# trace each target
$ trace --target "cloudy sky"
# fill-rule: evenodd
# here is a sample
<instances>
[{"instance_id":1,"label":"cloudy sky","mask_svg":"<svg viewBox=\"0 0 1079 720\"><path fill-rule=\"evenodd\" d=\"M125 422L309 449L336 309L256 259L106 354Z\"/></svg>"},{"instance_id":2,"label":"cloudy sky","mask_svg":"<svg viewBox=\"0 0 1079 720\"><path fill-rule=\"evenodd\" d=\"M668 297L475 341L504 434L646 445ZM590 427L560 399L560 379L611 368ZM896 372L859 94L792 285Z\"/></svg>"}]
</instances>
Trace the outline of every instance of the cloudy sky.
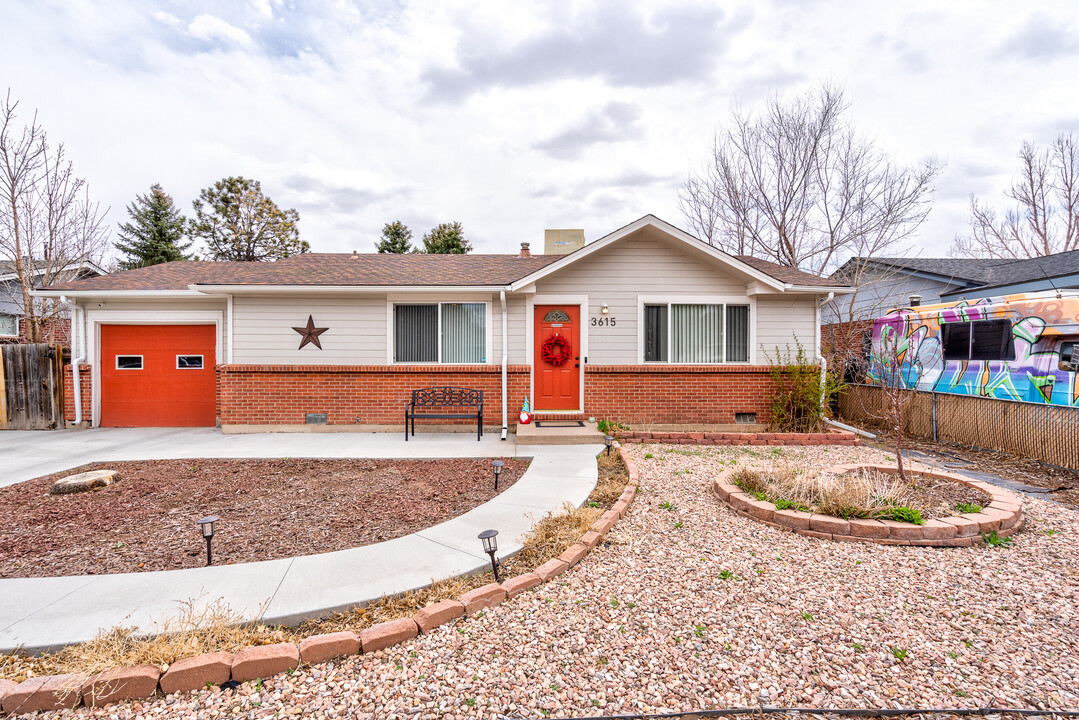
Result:
<instances>
[{"instance_id":1,"label":"cloudy sky","mask_svg":"<svg viewBox=\"0 0 1079 720\"><path fill-rule=\"evenodd\" d=\"M827 80L844 87L856 125L904 164L931 154L946 162L933 213L917 244L921 256L942 254L965 224L968 195L997 200L1018 166L1014 156L1023 139L1046 143L1062 131L1079 130L1079 4L1052 2L768 2L450 2L239 0L233 2L149 0L4 0L0 8L2 78L26 113L34 109L54 140L62 141L115 227L134 196L159 181L187 213L200 189L229 174L256 178L279 205L300 211L302 235L316 251L370 251L385 221L401 219L419 236L439 221L459 220L479 252L512 252L522 240L541 247L544 227L581 227L590 241L649 212L686 227L677 205L678 189L687 172L699 166L733 102L751 110L771 93L799 93Z\"/></svg>"}]
</instances>

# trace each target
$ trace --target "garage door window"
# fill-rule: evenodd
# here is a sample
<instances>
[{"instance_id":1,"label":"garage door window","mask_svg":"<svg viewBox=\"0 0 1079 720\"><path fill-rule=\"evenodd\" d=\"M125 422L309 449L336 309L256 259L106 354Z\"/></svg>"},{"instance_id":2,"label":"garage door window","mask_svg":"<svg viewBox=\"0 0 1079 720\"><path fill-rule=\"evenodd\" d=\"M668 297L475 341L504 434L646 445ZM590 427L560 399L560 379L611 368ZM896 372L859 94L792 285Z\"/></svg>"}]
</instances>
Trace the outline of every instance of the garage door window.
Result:
<instances>
[{"instance_id":1,"label":"garage door window","mask_svg":"<svg viewBox=\"0 0 1079 720\"><path fill-rule=\"evenodd\" d=\"M143 370L143 355L116 355L116 369L121 370Z\"/></svg>"},{"instance_id":2,"label":"garage door window","mask_svg":"<svg viewBox=\"0 0 1079 720\"><path fill-rule=\"evenodd\" d=\"M176 355L176 365L177 369L203 369L203 355Z\"/></svg>"}]
</instances>

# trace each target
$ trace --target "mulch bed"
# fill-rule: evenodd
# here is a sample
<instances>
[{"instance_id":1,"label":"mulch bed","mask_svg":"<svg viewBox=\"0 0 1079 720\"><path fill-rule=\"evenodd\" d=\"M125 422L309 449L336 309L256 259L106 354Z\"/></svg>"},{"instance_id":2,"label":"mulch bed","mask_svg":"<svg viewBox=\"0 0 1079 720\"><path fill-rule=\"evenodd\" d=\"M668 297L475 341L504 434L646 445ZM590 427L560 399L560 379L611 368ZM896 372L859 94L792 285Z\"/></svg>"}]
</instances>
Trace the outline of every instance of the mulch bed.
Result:
<instances>
[{"instance_id":1,"label":"mulch bed","mask_svg":"<svg viewBox=\"0 0 1079 720\"><path fill-rule=\"evenodd\" d=\"M42 577L151 571L204 566L206 549L195 521L208 514L221 517L213 542L214 564L252 562L352 548L404 536L460 515L494 497L491 460L451 460L193 459L97 463L0 489L0 516L10 519L0 526L0 577ZM48 495L53 481L78 471L116 469L120 478L110 486L71 495ZM500 492L513 485L526 470L529 461L506 459L499 485Z\"/></svg>"}]
</instances>

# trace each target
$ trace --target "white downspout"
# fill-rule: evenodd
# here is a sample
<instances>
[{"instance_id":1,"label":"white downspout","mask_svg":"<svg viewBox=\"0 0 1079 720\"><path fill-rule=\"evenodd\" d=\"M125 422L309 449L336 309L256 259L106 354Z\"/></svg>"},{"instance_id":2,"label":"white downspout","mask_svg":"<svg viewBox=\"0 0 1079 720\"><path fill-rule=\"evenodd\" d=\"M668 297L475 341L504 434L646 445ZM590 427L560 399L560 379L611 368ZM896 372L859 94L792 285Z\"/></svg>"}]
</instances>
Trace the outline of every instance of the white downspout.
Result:
<instances>
[{"instance_id":1,"label":"white downspout","mask_svg":"<svg viewBox=\"0 0 1079 720\"><path fill-rule=\"evenodd\" d=\"M508 428L508 402L507 393L508 389L507 376L508 351L507 344L507 314L506 293L504 288L500 293L502 328L501 384L502 414L502 425L501 440L507 440Z\"/></svg>"},{"instance_id":2,"label":"white downspout","mask_svg":"<svg viewBox=\"0 0 1079 720\"><path fill-rule=\"evenodd\" d=\"M834 292L829 292L825 298L817 303L816 314L816 324L815 353L820 363L821 368L820 383L822 393L821 402L822 408L824 408L827 400L824 391L826 386L827 362L822 353L821 322L821 314L820 310L822 306L832 301L834 297Z\"/></svg>"},{"instance_id":3,"label":"white downspout","mask_svg":"<svg viewBox=\"0 0 1079 720\"><path fill-rule=\"evenodd\" d=\"M82 422L81 383L80 364L85 361L85 339L80 340L80 333L83 325L78 321L80 308L76 302L72 302L65 296L60 296L61 305L71 303L70 336L72 347L72 359L71 363L73 379L73 402L75 414L74 425L79 426Z\"/></svg>"}]
</instances>

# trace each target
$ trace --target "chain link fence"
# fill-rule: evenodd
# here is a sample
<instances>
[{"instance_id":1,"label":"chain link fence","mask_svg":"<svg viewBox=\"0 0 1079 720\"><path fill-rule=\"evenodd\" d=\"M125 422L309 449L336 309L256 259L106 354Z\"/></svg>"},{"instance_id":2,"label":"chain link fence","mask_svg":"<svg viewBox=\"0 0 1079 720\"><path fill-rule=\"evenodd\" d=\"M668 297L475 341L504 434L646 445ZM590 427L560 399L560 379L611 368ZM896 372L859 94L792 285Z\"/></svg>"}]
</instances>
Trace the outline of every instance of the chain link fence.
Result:
<instances>
[{"instance_id":1,"label":"chain link fence","mask_svg":"<svg viewBox=\"0 0 1079 720\"><path fill-rule=\"evenodd\" d=\"M904 430L906 434L921 438L953 442L987 450L1007 452L1079 472L1079 408L934 392L908 391L914 394L904 409ZM845 387L839 398L840 415L852 421L883 428L888 400L880 387L866 384L852 384Z\"/></svg>"}]
</instances>

